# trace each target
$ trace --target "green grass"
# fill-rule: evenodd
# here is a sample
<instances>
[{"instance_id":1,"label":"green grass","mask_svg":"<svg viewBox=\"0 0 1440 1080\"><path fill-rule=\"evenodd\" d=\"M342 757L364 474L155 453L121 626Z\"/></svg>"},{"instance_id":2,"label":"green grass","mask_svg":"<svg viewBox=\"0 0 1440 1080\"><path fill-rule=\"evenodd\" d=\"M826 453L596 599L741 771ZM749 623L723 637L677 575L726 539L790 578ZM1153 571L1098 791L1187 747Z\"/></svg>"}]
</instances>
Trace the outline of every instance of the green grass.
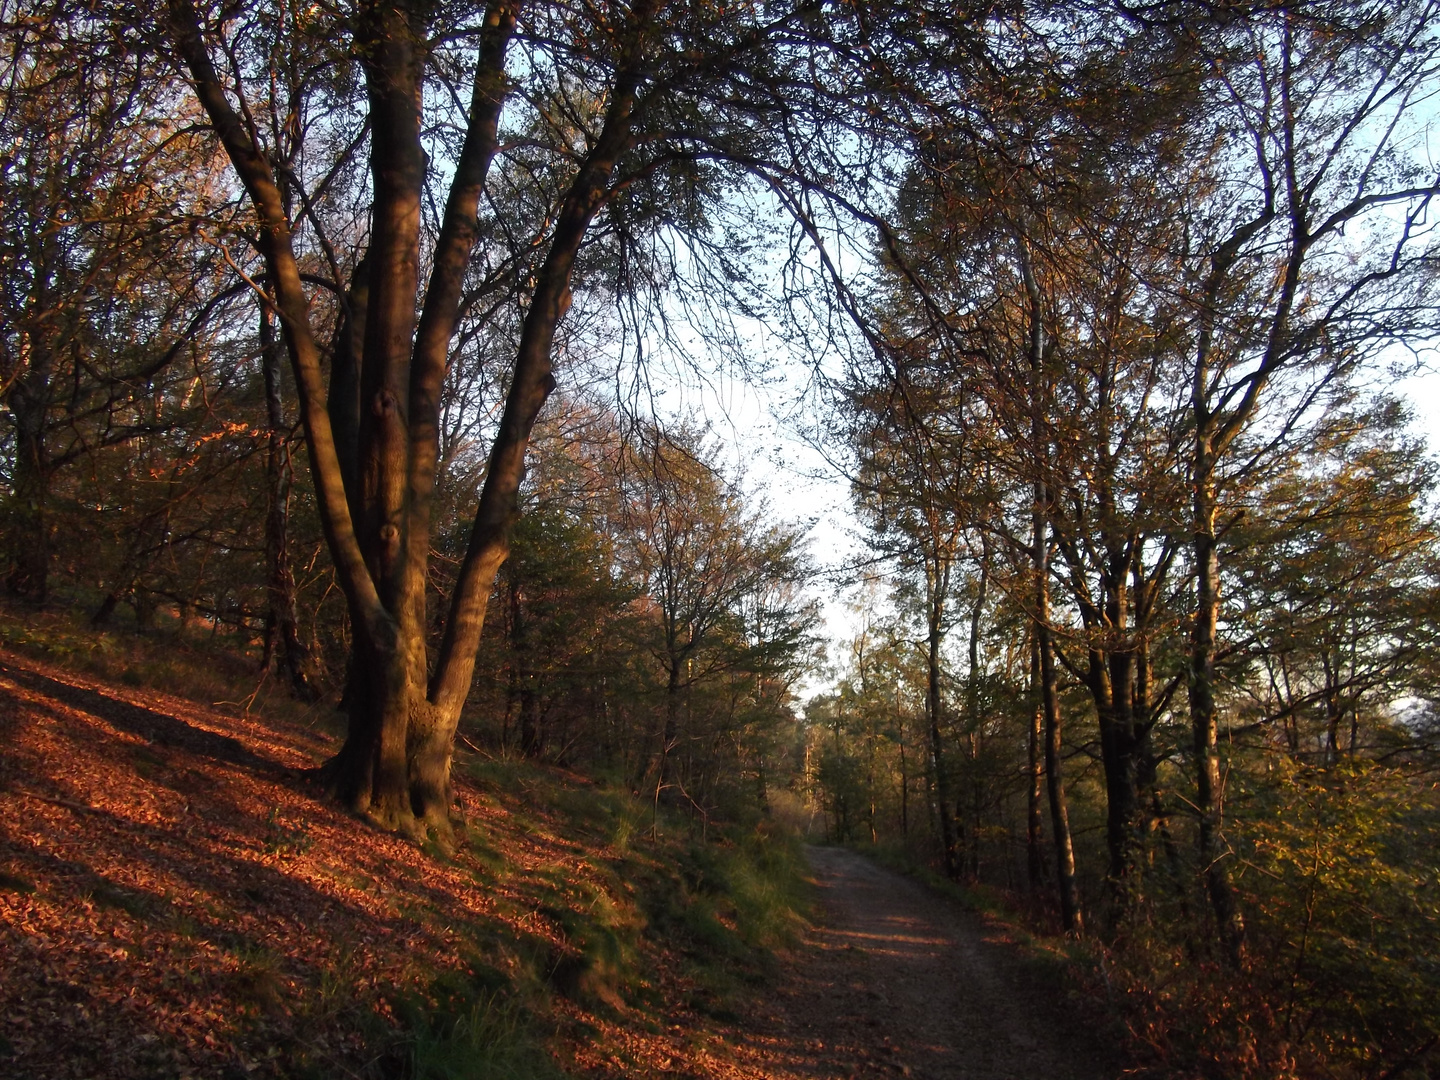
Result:
<instances>
[{"instance_id":1,"label":"green grass","mask_svg":"<svg viewBox=\"0 0 1440 1080\"><path fill-rule=\"evenodd\" d=\"M661 814L617 784L587 784L517 760L489 759L470 762L470 774L509 812L511 826L554 845L566 858L522 876L504 863L499 844L472 825L469 836L478 876L521 890L520 904L544 918L560 939L506 937L477 926L469 976L441 975L421 998L398 1003L396 1011L408 1029L405 1076L417 1078L495 1077L510 1080L542 1080L559 1075L543 1049L553 1022L553 1001L565 997L596 1015L626 1013L628 1023L667 1024L667 1003L660 999L657 960L662 951L680 959L682 977L695 988L685 1005L719 1019L734 1019L736 1006L774 969L775 951L794 943L803 927L810 900L801 845L789 831L769 828L710 827L707 839L697 838L690 819Z\"/></svg>"},{"instance_id":2,"label":"green grass","mask_svg":"<svg viewBox=\"0 0 1440 1080\"><path fill-rule=\"evenodd\" d=\"M558 1080L563 1076L544 1046L543 1033L511 976L475 958L460 972L448 972L434 980L423 995L403 997L395 1001L395 1011L408 1032L403 1040L404 1077L413 1080Z\"/></svg>"},{"instance_id":3,"label":"green grass","mask_svg":"<svg viewBox=\"0 0 1440 1080\"><path fill-rule=\"evenodd\" d=\"M678 976L690 989L682 1005L726 1021L774 968L775 951L797 940L810 902L801 846L788 830L712 826L703 839L687 817L660 815L617 783L594 783L523 761L475 758L458 763L479 783L481 803L503 811L502 824L489 829L477 814L466 828L466 845L452 857L497 897L497 918L474 917L455 924L452 913L419 906L405 916L417 922L444 920L468 943L458 964L445 970L415 970L377 1013L340 973L325 977L314 994L286 1005L318 1016L344 1014L348 1026L362 1028L384 1076L414 1080L562 1080L563 1047L600 1037L594 1023L605 1017L628 1028L657 1031L672 1022L672 1006L659 989ZM259 961L240 965L258 1009L268 1008L269 971ZM507 855L517 836L533 838L551 855L522 870ZM324 1058L297 1044L289 1050L300 1071L326 1075ZM294 840L279 820L268 823L279 844Z\"/></svg>"}]
</instances>

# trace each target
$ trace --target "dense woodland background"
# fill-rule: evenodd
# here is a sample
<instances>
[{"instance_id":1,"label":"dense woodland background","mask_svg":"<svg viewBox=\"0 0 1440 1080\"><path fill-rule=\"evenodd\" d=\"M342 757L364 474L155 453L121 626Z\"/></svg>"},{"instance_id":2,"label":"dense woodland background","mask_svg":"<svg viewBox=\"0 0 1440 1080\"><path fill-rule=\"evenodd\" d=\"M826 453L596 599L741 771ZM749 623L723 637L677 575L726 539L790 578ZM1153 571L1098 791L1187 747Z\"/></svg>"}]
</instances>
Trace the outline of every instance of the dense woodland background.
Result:
<instances>
[{"instance_id":1,"label":"dense woodland background","mask_svg":"<svg viewBox=\"0 0 1440 1080\"><path fill-rule=\"evenodd\" d=\"M1226 1076L1431 1076L1440 1060L1440 555L1433 456L1388 385L1430 360L1439 322L1433 124L1440 85L1440 22L1430 0L995 4L438 3L135 9L6 0L0 71L0 471L6 587L13 602L161 637L227 641L270 686L362 722L377 660L331 503L316 495L316 426L327 417L364 559L397 626L414 621L421 677L445 663L476 538L488 527L499 562L455 739L611 776L706 823L784 813L837 841L874 845L1025 909L1037 929L1082 940L1111 1000L1155 1051ZM734 468L715 419L665 408L683 386L738 379L792 388L779 403L850 483L867 554L838 568L776 494ZM422 344L442 285L454 310L436 376L425 545L387 594L389 503L388 415L417 439ZM513 515L485 508L517 391L546 318L534 430L523 430ZM826 650L818 602L845 586L855 599L848 639ZM413 282L387 293L381 238L409 230ZM486 108L494 130L468 209L455 203ZM413 140L396 136L395 72L408 72ZM383 368L374 322L384 308L401 345Z\"/></svg>"}]
</instances>

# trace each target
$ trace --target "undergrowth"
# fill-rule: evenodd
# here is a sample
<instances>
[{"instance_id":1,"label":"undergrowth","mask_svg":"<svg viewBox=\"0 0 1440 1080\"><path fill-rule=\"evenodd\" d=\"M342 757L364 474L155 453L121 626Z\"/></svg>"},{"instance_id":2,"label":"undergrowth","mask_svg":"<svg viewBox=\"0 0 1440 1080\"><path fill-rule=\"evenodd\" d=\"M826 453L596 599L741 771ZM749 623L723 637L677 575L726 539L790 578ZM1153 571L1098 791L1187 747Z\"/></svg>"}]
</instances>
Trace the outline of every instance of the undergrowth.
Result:
<instances>
[{"instance_id":1,"label":"undergrowth","mask_svg":"<svg viewBox=\"0 0 1440 1080\"><path fill-rule=\"evenodd\" d=\"M154 629L140 630L124 625L102 628L92 627L85 609L59 607L43 611L0 603L0 646L129 688L160 690L234 714L261 712L307 723L326 710L296 702L281 679L260 672L258 650L250 656L251 642L230 633L215 633L197 626L183 627L171 617L161 617Z\"/></svg>"},{"instance_id":2,"label":"undergrowth","mask_svg":"<svg viewBox=\"0 0 1440 1080\"><path fill-rule=\"evenodd\" d=\"M522 871L500 854L500 842L472 823L468 849L457 857L478 876L505 888L514 917L528 909L542 924L528 937L509 932L513 919L467 926L475 951L460 970L436 973L423 990L394 997L389 1007L401 1033L390 1038L384 1073L405 1080L553 1080L563 1075L553 1051L587 1039L590 1021L602 1017L652 1030L670 1021L678 1009L725 1021L772 969L776 950L791 944L804 923L808 900L801 847L794 835L765 826L708 828L705 839L684 816L659 815L620 786L603 785L514 759L474 759L468 770L486 796L509 812L511 825L568 849L571 859Z\"/></svg>"},{"instance_id":3,"label":"undergrowth","mask_svg":"<svg viewBox=\"0 0 1440 1080\"><path fill-rule=\"evenodd\" d=\"M1402 770L1354 761L1323 769L1282 759L1274 763L1265 785L1248 791L1239 777L1232 781L1232 884L1248 929L1245 956L1237 969L1222 956L1205 906L1193 905L1187 918L1171 915L1134 928L1105 953L1104 979L1150 1077L1168 1078L1180 1072L1229 1080L1427 1080L1440 1075L1440 906L1435 852L1440 845L1440 801L1435 787Z\"/></svg>"}]
</instances>

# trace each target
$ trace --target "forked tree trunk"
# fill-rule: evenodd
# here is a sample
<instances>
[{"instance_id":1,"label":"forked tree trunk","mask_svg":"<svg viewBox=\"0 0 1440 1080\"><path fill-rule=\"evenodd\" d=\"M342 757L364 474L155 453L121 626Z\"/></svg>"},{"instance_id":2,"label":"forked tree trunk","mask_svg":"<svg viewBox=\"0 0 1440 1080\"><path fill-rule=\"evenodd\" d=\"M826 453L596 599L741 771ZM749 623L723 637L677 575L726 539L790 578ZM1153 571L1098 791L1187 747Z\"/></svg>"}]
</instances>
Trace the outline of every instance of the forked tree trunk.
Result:
<instances>
[{"instance_id":1,"label":"forked tree trunk","mask_svg":"<svg viewBox=\"0 0 1440 1080\"><path fill-rule=\"evenodd\" d=\"M495 575L508 554L528 438L539 411L555 384L551 367L555 329L570 305L570 275L589 225L607 198L616 161L632 144L632 123L645 68L644 40L655 8L652 0L636 4L616 31L624 41L599 136L582 158L556 215L546 255L535 276L504 408L434 665L427 655L425 593L433 494L438 460L441 395L469 261L478 238L478 205L497 144L499 115L508 88L504 59L517 17L514 0L493 0L486 12L466 129L432 255L433 268L423 292L419 281L421 195L427 167L420 127L429 4L363 2L355 19L354 52L364 71L369 103L372 200L370 245L350 285L329 395L292 240L292 227L273 165L252 139L214 65L192 0L169 0L172 31L199 98L259 217L258 239L296 384L322 526L349 609L355 652L349 693L350 726L345 745L323 772L338 797L385 827L417 835L425 826L448 838L453 744Z\"/></svg>"}]
</instances>

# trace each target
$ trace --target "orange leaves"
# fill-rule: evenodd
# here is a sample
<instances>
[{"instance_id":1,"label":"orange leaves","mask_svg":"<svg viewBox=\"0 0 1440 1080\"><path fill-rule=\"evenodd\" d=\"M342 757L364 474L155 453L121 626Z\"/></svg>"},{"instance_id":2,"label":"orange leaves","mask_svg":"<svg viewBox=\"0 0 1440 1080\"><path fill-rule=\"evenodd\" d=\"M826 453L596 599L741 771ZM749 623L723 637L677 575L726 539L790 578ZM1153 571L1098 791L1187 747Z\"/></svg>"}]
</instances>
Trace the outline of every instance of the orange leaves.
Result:
<instances>
[{"instance_id":1,"label":"orange leaves","mask_svg":"<svg viewBox=\"0 0 1440 1080\"><path fill-rule=\"evenodd\" d=\"M360 1075L382 1054L399 1061L417 1052L416 1018L404 1001L436 1001L436 986L493 981L549 1017L550 1043L527 1054L560 1053L598 1077L647 1076L669 1067L711 1076L733 1075L695 1041L704 1022L681 1005L692 993L677 975L682 959L644 936L644 915L627 891L618 856L574 811L540 808L547 797L586 799L594 785L557 770L542 790L482 791L457 775L473 845L443 862L322 802L299 784L297 770L324 759L334 746L311 728L257 715L232 716L164 694L122 689L0 652L0 1073L36 1080L188 1076ZM482 1032L512 1032L517 1014L499 993L477 1004L500 1011L472 1018ZM582 963L574 1001L544 982L551 967L567 960ZM688 1018L681 1034L659 1034L648 1009ZM649 1005L629 1004L631 989Z\"/></svg>"}]
</instances>

